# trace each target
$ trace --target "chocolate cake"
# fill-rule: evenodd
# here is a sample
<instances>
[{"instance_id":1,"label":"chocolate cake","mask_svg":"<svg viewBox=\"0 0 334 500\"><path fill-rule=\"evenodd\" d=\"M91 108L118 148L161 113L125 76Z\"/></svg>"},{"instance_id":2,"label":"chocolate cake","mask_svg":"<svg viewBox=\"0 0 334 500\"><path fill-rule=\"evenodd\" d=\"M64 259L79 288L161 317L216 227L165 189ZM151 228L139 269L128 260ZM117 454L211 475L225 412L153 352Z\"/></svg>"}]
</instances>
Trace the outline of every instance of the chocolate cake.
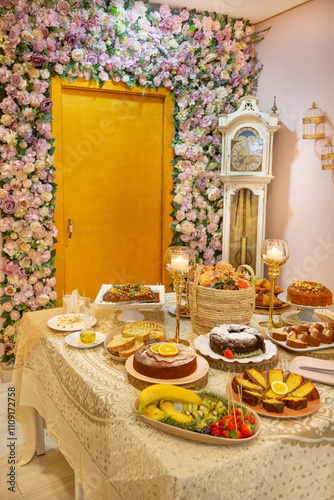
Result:
<instances>
[{"instance_id":1,"label":"chocolate cake","mask_svg":"<svg viewBox=\"0 0 334 500\"><path fill-rule=\"evenodd\" d=\"M135 352L133 360L133 366L136 371L141 374L152 378L163 379L179 379L191 375L197 369L197 356L193 349L190 348L181 344L175 344L179 352L174 356L163 356L157 353L151 351L151 346L147 345Z\"/></svg>"},{"instance_id":2,"label":"chocolate cake","mask_svg":"<svg viewBox=\"0 0 334 500\"><path fill-rule=\"evenodd\" d=\"M154 302L159 300L154 293L150 287L142 284L127 284L123 285L112 285L110 289L103 295L103 301L116 303L121 302Z\"/></svg>"},{"instance_id":3,"label":"chocolate cake","mask_svg":"<svg viewBox=\"0 0 334 500\"><path fill-rule=\"evenodd\" d=\"M295 304L314 307L324 307L332 305L332 301L333 299L331 291L323 285L319 283L311 281L297 281L291 285L287 289L287 298L288 302Z\"/></svg>"},{"instance_id":4,"label":"chocolate cake","mask_svg":"<svg viewBox=\"0 0 334 500\"><path fill-rule=\"evenodd\" d=\"M255 329L245 325L231 324L226 324L213 328L209 335L210 343L210 347L212 351L223 356L225 350L228 349L232 350L235 355L243 355L247 354L251 355L260 349L263 353L266 350L263 336Z\"/></svg>"}]
</instances>

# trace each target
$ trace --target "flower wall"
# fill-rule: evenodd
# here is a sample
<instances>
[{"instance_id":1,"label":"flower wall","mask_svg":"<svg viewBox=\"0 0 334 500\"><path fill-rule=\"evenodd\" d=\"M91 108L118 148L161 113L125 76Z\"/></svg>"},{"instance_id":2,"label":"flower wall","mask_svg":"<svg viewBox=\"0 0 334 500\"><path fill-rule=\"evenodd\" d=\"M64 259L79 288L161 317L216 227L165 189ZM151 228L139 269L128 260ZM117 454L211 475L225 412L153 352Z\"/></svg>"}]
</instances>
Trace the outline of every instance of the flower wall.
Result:
<instances>
[{"instance_id":1,"label":"flower wall","mask_svg":"<svg viewBox=\"0 0 334 500\"><path fill-rule=\"evenodd\" d=\"M99 81L101 86L107 80L151 88L163 86L171 90L175 99L174 122L175 126L173 171L174 187L173 216L173 244L189 244L198 255L198 260L207 264L214 264L221 255L223 203L220 174L221 136L217 128L219 113L237 110L238 99L249 92L259 72L253 53L253 44L257 37L247 21L228 21L224 15L171 10L167 5L153 6L142 2L66 0L0 0L0 174L1 178L0 201L1 214L0 227L3 236L2 283L2 303L4 323L0 339L5 345L4 361L12 361L14 357L15 323L25 311L55 306L54 243L57 232L53 220L56 199L53 160L51 78L57 76L73 81L78 78Z\"/></svg>"}]
</instances>

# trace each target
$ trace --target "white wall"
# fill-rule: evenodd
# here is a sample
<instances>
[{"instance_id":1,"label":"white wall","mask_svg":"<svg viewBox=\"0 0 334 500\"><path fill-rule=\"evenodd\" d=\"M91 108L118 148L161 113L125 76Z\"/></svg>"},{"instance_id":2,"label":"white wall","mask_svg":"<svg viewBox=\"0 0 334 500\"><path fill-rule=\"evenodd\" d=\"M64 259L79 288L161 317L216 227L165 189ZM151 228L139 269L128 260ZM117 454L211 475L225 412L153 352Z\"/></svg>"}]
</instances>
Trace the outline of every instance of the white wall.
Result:
<instances>
[{"instance_id":1,"label":"white wall","mask_svg":"<svg viewBox=\"0 0 334 500\"><path fill-rule=\"evenodd\" d=\"M323 146L330 138L334 144L333 129L326 124L327 140L302 140L302 118L314 101L325 111L329 122L334 123L334 0L314 0L256 26L256 31L271 26L271 30L265 35L265 40L257 44L257 54L263 66L258 88L259 106L262 111L270 112L273 102L273 97L276 96L281 128L275 135L273 157L273 174L275 178L269 186L268 193L266 238L278 238L287 240L290 251L290 258L286 265L282 267L279 282L284 290L294 278L318 281L326 285L334 292L334 171L322 171L320 157Z\"/></svg>"}]
</instances>

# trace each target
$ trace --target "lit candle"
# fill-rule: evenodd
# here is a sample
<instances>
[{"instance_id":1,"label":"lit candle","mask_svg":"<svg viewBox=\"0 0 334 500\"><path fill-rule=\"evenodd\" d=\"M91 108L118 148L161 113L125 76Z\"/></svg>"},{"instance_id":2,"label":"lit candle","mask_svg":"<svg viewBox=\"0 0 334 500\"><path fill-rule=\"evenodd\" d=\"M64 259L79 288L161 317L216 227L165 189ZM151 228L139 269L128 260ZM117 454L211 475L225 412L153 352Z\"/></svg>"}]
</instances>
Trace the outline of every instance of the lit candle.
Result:
<instances>
[{"instance_id":1,"label":"lit candle","mask_svg":"<svg viewBox=\"0 0 334 500\"><path fill-rule=\"evenodd\" d=\"M171 258L171 270L176 271L183 272L188 270L189 264L189 256L187 255L172 255Z\"/></svg>"},{"instance_id":2,"label":"lit candle","mask_svg":"<svg viewBox=\"0 0 334 500\"><path fill-rule=\"evenodd\" d=\"M283 261L284 260L283 251L281 248L273 247L269 247L267 251L266 258L268 261L277 262L279 263Z\"/></svg>"}]
</instances>

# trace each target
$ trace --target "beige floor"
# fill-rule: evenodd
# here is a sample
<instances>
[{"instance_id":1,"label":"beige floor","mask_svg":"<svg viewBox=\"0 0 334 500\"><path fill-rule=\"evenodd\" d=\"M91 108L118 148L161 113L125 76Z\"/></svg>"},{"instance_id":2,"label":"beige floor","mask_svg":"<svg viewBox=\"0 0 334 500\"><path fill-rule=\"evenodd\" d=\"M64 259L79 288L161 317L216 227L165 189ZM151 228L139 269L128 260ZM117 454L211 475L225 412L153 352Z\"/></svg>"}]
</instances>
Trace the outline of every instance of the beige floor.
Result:
<instances>
[{"instance_id":1,"label":"beige floor","mask_svg":"<svg viewBox=\"0 0 334 500\"><path fill-rule=\"evenodd\" d=\"M8 438L7 411L7 398L9 383L0 383L0 496L0 500L7 500L17 499L28 500L73 500L75 496L74 487L74 475L73 471L59 451L56 443L46 436L45 441L46 454L38 457L36 455L31 462L23 467L15 465L15 492L8 491L9 484L7 484L8 462L7 448ZM17 444L23 443L23 434L20 426L17 422L15 432L17 439Z\"/></svg>"}]
</instances>

